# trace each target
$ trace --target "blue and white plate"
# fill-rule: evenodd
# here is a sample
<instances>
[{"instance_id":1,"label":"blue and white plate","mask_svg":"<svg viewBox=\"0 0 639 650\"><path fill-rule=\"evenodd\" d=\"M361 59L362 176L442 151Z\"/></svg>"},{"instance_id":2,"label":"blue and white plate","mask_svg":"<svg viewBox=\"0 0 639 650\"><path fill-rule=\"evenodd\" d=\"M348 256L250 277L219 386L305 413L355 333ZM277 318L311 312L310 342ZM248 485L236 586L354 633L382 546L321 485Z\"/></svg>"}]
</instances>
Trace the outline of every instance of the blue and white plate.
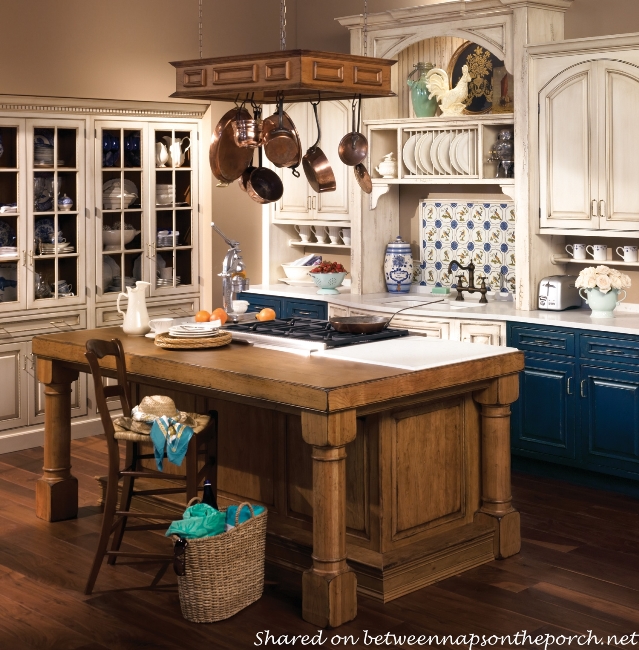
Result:
<instances>
[{"instance_id":1,"label":"blue and white plate","mask_svg":"<svg viewBox=\"0 0 639 650\"><path fill-rule=\"evenodd\" d=\"M47 218L40 218L35 220L35 225L34 234L37 239L44 242L53 242L55 229L53 219ZM63 237L62 231L58 231L58 241L61 241Z\"/></svg>"},{"instance_id":2,"label":"blue and white plate","mask_svg":"<svg viewBox=\"0 0 639 650\"><path fill-rule=\"evenodd\" d=\"M3 220L0 220L0 246L5 246L11 243L15 238L15 233L11 225Z\"/></svg>"}]
</instances>

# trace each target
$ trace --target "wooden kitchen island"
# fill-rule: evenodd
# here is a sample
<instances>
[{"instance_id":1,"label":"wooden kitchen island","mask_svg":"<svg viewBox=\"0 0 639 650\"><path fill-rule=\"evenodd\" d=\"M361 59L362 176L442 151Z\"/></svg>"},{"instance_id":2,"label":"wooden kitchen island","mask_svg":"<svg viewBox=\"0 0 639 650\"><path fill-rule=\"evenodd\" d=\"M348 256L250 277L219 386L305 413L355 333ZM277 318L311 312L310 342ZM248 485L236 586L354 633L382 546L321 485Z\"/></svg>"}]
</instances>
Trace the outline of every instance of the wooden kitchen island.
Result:
<instances>
[{"instance_id":1,"label":"wooden kitchen island","mask_svg":"<svg viewBox=\"0 0 639 650\"><path fill-rule=\"evenodd\" d=\"M523 353L507 348L483 348L483 358L414 371L324 358L308 357L238 344L205 351L171 351L157 348L151 339L125 336L119 328L39 335L32 340L39 380L45 384L45 438L43 475L36 485L36 515L51 522L77 516L77 481L71 473L71 383L88 368L84 355L87 339L122 339L130 378L135 384L134 404L144 395L161 392L173 396L179 409L204 412L213 408L219 412L218 487L220 505L248 500L265 504L269 510L267 562L303 572L303 617L317 626L337 626L357 616L357 590L386 601L488 561L517 554L520 547L519 515L510 502L510 404L518 398L518 373L523 367Z\"/></svg>"}]
</instances>

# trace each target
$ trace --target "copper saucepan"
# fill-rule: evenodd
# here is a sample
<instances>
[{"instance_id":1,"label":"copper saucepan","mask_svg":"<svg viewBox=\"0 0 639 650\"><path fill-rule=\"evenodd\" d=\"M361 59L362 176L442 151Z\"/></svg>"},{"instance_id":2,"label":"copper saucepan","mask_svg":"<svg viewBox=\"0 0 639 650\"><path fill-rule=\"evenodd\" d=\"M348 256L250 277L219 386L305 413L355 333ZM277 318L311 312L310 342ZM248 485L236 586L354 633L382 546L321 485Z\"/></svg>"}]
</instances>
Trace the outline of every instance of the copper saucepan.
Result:
<instances>
[{"instance_id":1,"label":"copper saucepan","mask_svg":"<svg viewBox=\"0 0 639 650\"><path fill-rule=\"evenodd\" d=\"M376 333L388 328L390 323L395 316L403 311L443 301L444 298L403 308L394 313L390 318L382 316L364 316L342 317L333 317L329 319L330 324L336 331L341 332L357 334L367 334Z\"/></svg>"},{"instance_id":2,"label":"copper saucepan","mask_svg":"<svg viewBox=\"0 0 639 650\"><path fill-rule=\"evenodd\" d=\"M283 110L283 97L278 100L278 112L265 120L262 126L262 141L265 155L276 167L285 168L293 168L294 175L300 176L296 169L300 164L302 156L301 142L295 126L290 118Z\"/></svg>"},{"instance_id":3,"label":"copper saucepan","mask_svg":"<svg viewBox=\"0 0 639 650\"><path fill-rule=\"evenodd\" d=\"M368 143L367 139L363 134L359 133L359 116L357 123L357 130L355 120L356 104L356 100L352 101L352 131L344 136L341 140L338 147L338 154L341 160L345 165L352 166L358 165L365 159L368 153ZM358 102L359 114L361 117L361 95Z\"/></svg>"},{"instance_id":4,"label":"copper saucepan","mask_svg":"<svg viewBox=\"0 0 639 650\"><path fill-rule=\"evenodd\" d=\"M235 107L224 114L216 126L212 136L209 151L210 164L213 175L223 184L228 184L240 177L251 161L253 153L252 149L238 147L234 137L233 124L234 120L251 120L250 113L242 107Z\"/></svg>"},{"instance_id":5,"label":"copper saucepan","mask_svg":"<svg viewBox=\"0 0 639 650\"><path fill-rule=\"evenodd\" d=\"M326 156L318 145L321 139L321 132L317 109L319 102L311 102L314 111L318 134L316 142L308 149L302 161L305 174L310 185L316 192L320 193L332 191L336 191L336 182L334 174L329 162Z\"/></svg>"},{"instance_id":6,"label":"copper saucepan","mask_svg":"<svg viewBox=\"0 0 639 650\"><path fill-rule=\"evenodd\" d=\"M265 204L277 201L283 196L283 183L277 174L273 171L262 166L262 148L259 148L259 167L253 169L246 184L246 190L251 199L261 204Z\"/></svg>"}]
</instances>

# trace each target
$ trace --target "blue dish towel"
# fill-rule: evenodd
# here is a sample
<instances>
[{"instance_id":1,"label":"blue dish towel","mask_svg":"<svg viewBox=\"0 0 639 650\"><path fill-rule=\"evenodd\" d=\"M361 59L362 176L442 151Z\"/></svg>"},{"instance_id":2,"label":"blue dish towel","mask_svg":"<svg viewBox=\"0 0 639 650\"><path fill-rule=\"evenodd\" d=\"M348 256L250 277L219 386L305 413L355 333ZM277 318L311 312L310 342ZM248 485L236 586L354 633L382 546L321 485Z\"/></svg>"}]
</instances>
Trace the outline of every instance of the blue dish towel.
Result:
<instances>
[{"instance_id":1,"label":"blue dish towel","mask_svg":"<svg viewBox=\"0 0 639 650\"><path fill-rule=\"evenodd\" d=\"M218 535L225 532L225 514L204 503L198 503L187 508L184 513L182 520L173 521L166 533L167 538L174 534L186 539L193 539Z\"/></svg>"},{"instance_id":2,"label":"blue dish towel","mask_svg":"<svg viewBox=\"0 0 639 650\"><path fill-rule=\"evenodd\" d=\"M235 520L237 509L237 505L232 505L227 508L226 515L226 529L227 531L234 527L235 527ZM248 506L245 505L240 512L239 521L240 524L248 521L251 517L251 511ZM256 505L252 505L255 516L257 516L266 510L263 506Z\"/></svg>"},{"instance_id":3,"label":"blue dish towel","mask_svg":"<svg viewBox=\"0 0 639 650\"><path fill-rule=\"evenodd\" d=\"M154 446L154 452L157 468L162 472L165 449L168 459L177 466L181 465L186 453L190 439L193 435L193 430L192 428L166 416L161 416L155 420L151 428L150 437Z\"/></svg>"}]
</instances>

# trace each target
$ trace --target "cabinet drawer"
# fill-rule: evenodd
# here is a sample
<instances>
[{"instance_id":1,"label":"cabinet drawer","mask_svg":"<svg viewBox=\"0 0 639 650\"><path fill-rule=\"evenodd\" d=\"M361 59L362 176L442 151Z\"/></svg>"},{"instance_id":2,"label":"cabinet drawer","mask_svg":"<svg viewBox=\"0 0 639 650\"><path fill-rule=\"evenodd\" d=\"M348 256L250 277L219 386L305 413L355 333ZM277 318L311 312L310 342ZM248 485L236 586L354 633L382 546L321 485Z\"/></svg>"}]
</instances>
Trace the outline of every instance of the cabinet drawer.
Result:
<instances>
[{"instance_id":1,"label":"cabinet drawer","mask_svg":"<svg viewBox=\"0 0 639 650\"><path fill-rule=\"evenodd\" d=\"M510 345L524 351L545 352L549 354L557 354L570 356L574 356L576 351L575 346L575 333L558 330L548 329L533 328L521 326L512 326Z\"/></svg>"},{"instance_id":2,"label":"cabinet drawer","mask_svg":"<svg viewBox=\"0 0 639 650\"><path fill-rule=\"evenodd\" d=\"M349 315L349 311L347 307L336 305L328 304L328 318L337 317L345 317Z\"/></svg>"},{"instance_id":3,"label":"cabinet drawer","mask_svg":"<svg viewBox=\"0 0 639 650\"><path fill-rule=\"evenodd\" d=\"M446 320L409 316L394 317L389 327L400 329L408 329L411 333L416 335L447 340L450 339L450 322Z\"/></svg>"},{"instance_id":4,"label":"cabinet drawer","mask_svg":"<svg viewBox=\"0 0 639 650\"><path fill-rule=\"evenodd\" d=\"M460 321L460 341L479 344L500 346L505 345L505 324L497 322L483 321Z\"/></svg>"},{"instance_id":5,"label":"cabinet drawer","mask_svg":"<svg viewBox=\"0 0 639 650\"><path fill-rule=\"evenodd\" d=\"M178 318L193 315L199 310L199 298L172 301L169 303L164 302L154 303L147 302L147 309L148 313L151 318L160 317L173 317ZM111 327L121 325L124 317L118 313L115 305L108 307L100 307L96 309L96 327ZM126 311L127 302L122 300L120 305L123 310Z\"/></svg>"},{"instance_id":6,"label":"cabinet drawer","mask_svg":"<svg viewBox=\"0 0 639 650\"><path fill-rule=\"evenodd\" d=\"M258 312L267 307L273 309L276 314L276 318L282 318L282 299L274 297L244 292L238 295L238 299L245 300L249 302L248 312Z\"/></svg>"},{"instance_id":7,"label":"cabinet drawer","mask_svg":"<svg viewBox=\"0 0 639 650\"><path fill-rule=\"evenodd\" d=\"M593 336L585 334L580 334L580 358L586 360L594 360L610 362L615 362L636 365L639 361L639 339L634 337L620 338L616 337Z\"/></svg>"},{"instance_id":8,"label":"cabinet drawer","mask_svg":"<svg viewBox=\"0 0 639 650\"><path fill-rule=\"evenodd\" d=\"M9 340L13 338L32 336L38 334L45 334L60 331L67 331L79 329L86 329L86 310L79 310L71 312L58 312L47 314L36 314L0 320L0 340Z\"/></svg>"},{"instance_id":9,"label":"cabinet drawer","mask_svg":"<svg viewBox=\"0 0 639 650\"><path fill-rule=\"evenodd\" d=\"M300 317L325 320L327 317L327 304L323 302L316 302L300 300L301 301L286 300L284 306L284 318Z\"/></svg>"}]
</instances>

